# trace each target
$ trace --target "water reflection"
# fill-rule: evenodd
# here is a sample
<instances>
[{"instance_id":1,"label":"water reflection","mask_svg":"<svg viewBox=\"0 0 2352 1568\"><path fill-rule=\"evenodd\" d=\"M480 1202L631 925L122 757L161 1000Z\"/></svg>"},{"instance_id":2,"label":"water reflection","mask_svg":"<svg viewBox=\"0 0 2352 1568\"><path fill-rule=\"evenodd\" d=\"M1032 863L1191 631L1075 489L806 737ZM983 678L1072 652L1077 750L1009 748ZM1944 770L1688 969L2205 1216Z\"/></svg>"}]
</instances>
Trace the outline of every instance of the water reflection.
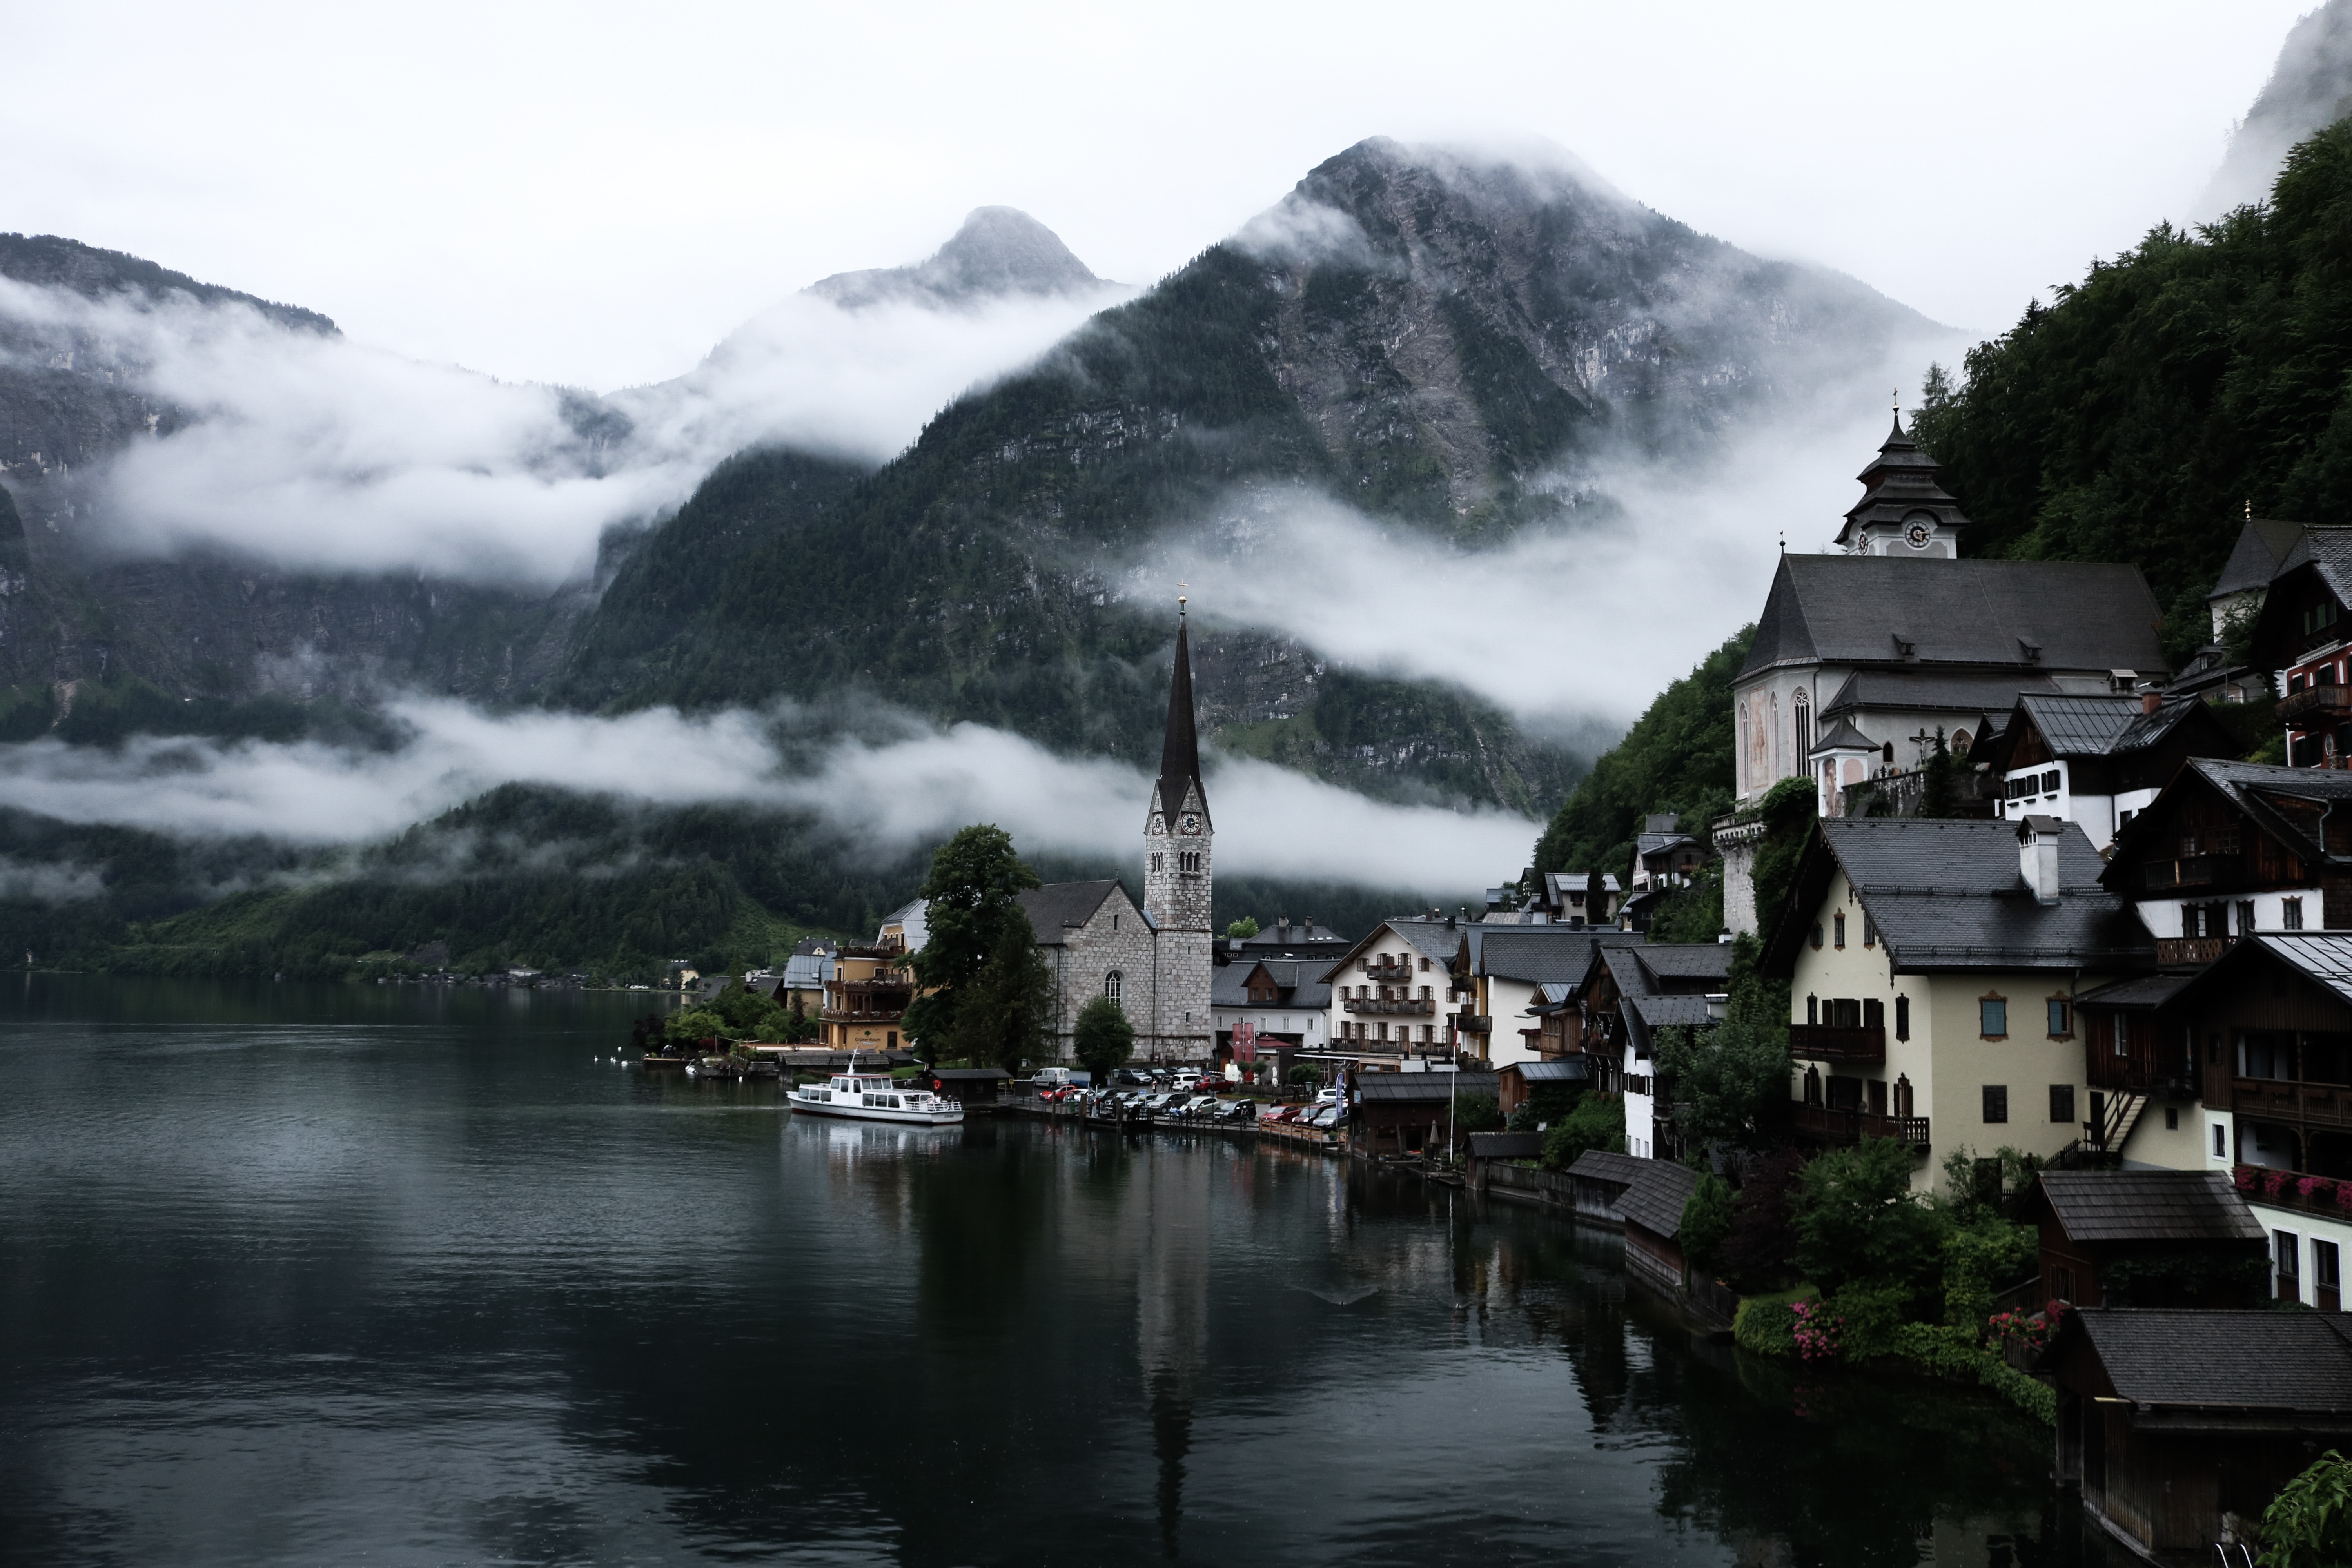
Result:
<instances>
[{"instance_id":1,"label":"water reflection","mask_svg":"<svg viewBox=\"0 0 2352 1568\"><path fill-rule=\"evenodd\" d=\"M280 992L42 984L0 1019L0 1558L51 1563L726 1560L903 1564L1624 1563L2048 1564L2105 1560L2047 1494L2045 1439L2001 1405L1917 1384L1803 1379L1694 1336L1650 1298L1628 1294L1614 1240L1290 1151L982 1120L942 1131L790 1118L768 1086L688 1083L601 1064L642 1000Z\"/></svg>"}]
</instances>

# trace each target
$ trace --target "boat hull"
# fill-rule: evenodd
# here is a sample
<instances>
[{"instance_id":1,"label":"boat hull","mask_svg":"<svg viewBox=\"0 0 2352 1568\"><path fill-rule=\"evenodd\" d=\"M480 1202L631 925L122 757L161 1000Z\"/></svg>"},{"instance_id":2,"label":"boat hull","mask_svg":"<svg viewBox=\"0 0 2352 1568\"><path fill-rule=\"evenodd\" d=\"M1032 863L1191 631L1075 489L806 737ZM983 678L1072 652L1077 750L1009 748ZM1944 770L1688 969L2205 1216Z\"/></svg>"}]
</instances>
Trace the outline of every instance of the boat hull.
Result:
<instances>
[{"instance_id":1,"label":"boat hull","mask_svg":"<svg viewBox=\"0 0 2352 1568\"><path fill-rule=\"evenodd\" d=\"M960 1105L950 1109L913 1110L876 1107L835 1101L820 1101L802 1099L796 1095L787 1095L787 1102L793 1111L799 1114L902 1124L937 1126L961 1123L965 1113Z\"/></svg>"}]
</instances>

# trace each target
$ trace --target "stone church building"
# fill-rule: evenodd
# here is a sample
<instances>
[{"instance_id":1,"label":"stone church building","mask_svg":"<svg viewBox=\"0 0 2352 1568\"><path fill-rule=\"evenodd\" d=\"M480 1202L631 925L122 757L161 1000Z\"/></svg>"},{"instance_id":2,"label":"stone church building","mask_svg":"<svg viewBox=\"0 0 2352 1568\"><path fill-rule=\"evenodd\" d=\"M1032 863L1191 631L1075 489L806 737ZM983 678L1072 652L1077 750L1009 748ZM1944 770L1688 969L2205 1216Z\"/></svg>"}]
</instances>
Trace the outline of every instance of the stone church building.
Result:
<instances>
[{"instance_id":1,"label":"stone church building","mask_svg":"<svg viewBox=\"0 0 2352 1568\"><path fill-rule=\"evenodd\" d=\"M1055 976L1055 1002L1049 1027L1053 1058L1073 1060L1073 1033L1078 1011L1096 994L1108 994L1121 1004L1136 1031L1134 1056L1139 1061L1207 1063L1213 1052L1212 887L1213 831L1201 776L1186 626L1181 611L1161 762L1144 824L1144 903L1139 910L1116 879L1046 885L1019 896Z\"/></svg>"}]
</instances>

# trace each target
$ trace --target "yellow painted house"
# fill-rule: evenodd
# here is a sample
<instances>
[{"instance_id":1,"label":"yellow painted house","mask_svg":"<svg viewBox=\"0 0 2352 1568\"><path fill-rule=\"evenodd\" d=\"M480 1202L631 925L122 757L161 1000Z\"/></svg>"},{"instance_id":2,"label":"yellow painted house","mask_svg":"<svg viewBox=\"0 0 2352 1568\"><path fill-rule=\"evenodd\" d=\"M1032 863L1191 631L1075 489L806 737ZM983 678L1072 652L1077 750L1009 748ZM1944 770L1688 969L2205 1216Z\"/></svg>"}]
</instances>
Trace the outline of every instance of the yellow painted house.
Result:
<instances>
[{"instance_id":1,"label":"yellow painted house","mask_svg":"<svg viewBox=\"0 0 2352 1568\"><path fill-rule=\"evenodd\" d=\"M1979 1159L2005 1147L2046 1157L2084 1138L2091 1104L2077 997L2099 985L2155 968L2155 943L2127 900L2099 887L2104 863L2078 826L2040 816L2017 822L1868 817L1822 820L1807 845L1763 971L1790 982L1791 1117L1799 1137L1820 1145L1894 1137L1916 1150L1915 1189L1933 1189L1948 1154L1960 1149Z\"/></svg>"}]
</instances>

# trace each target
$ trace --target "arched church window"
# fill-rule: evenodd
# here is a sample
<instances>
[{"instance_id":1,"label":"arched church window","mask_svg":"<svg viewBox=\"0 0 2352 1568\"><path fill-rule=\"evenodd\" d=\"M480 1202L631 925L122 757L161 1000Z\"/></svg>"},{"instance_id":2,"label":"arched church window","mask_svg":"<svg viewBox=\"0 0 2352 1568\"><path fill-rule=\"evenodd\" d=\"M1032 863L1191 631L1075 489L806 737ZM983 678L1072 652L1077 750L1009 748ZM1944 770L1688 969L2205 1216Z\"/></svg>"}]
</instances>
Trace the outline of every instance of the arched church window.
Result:
<instances>
[{"instance_id":1,"label":"arched church window","mask_svg":"<svg viewBox=\"0 0 2352 1568\"><path fill-rule=\"evenodd\" d=\"M1954 731L1950 738L1949 748L1953 753L1964 755L1969 752L1972 742L1970 732L1965 727Z\"/></svg>"},{"instance_id":2,"label":"arched church window","mask_svg":"<svg viewBox=\"0 0 2352 1568\"><path fill-rule=\"evenodd\" d=\"M1123 986L1123 974L1118 971L1111 971L1106 974L1104 982L1104 994L1110 1000L1116 1003L1122 1001Z\"/></svg>"},{"instance_id":3,"label":"arched church window","mask_svg":"<svg viewBox=\"0 0 2352 1568\"><path fill-rule=\"evenodd\" d=\"M1812 721L1809 695L1803 689L1799 689L1793 696L1792 708L1796 754L1800 757L1808 756L1813 745Z\"/></svg>"}]
</instances>

